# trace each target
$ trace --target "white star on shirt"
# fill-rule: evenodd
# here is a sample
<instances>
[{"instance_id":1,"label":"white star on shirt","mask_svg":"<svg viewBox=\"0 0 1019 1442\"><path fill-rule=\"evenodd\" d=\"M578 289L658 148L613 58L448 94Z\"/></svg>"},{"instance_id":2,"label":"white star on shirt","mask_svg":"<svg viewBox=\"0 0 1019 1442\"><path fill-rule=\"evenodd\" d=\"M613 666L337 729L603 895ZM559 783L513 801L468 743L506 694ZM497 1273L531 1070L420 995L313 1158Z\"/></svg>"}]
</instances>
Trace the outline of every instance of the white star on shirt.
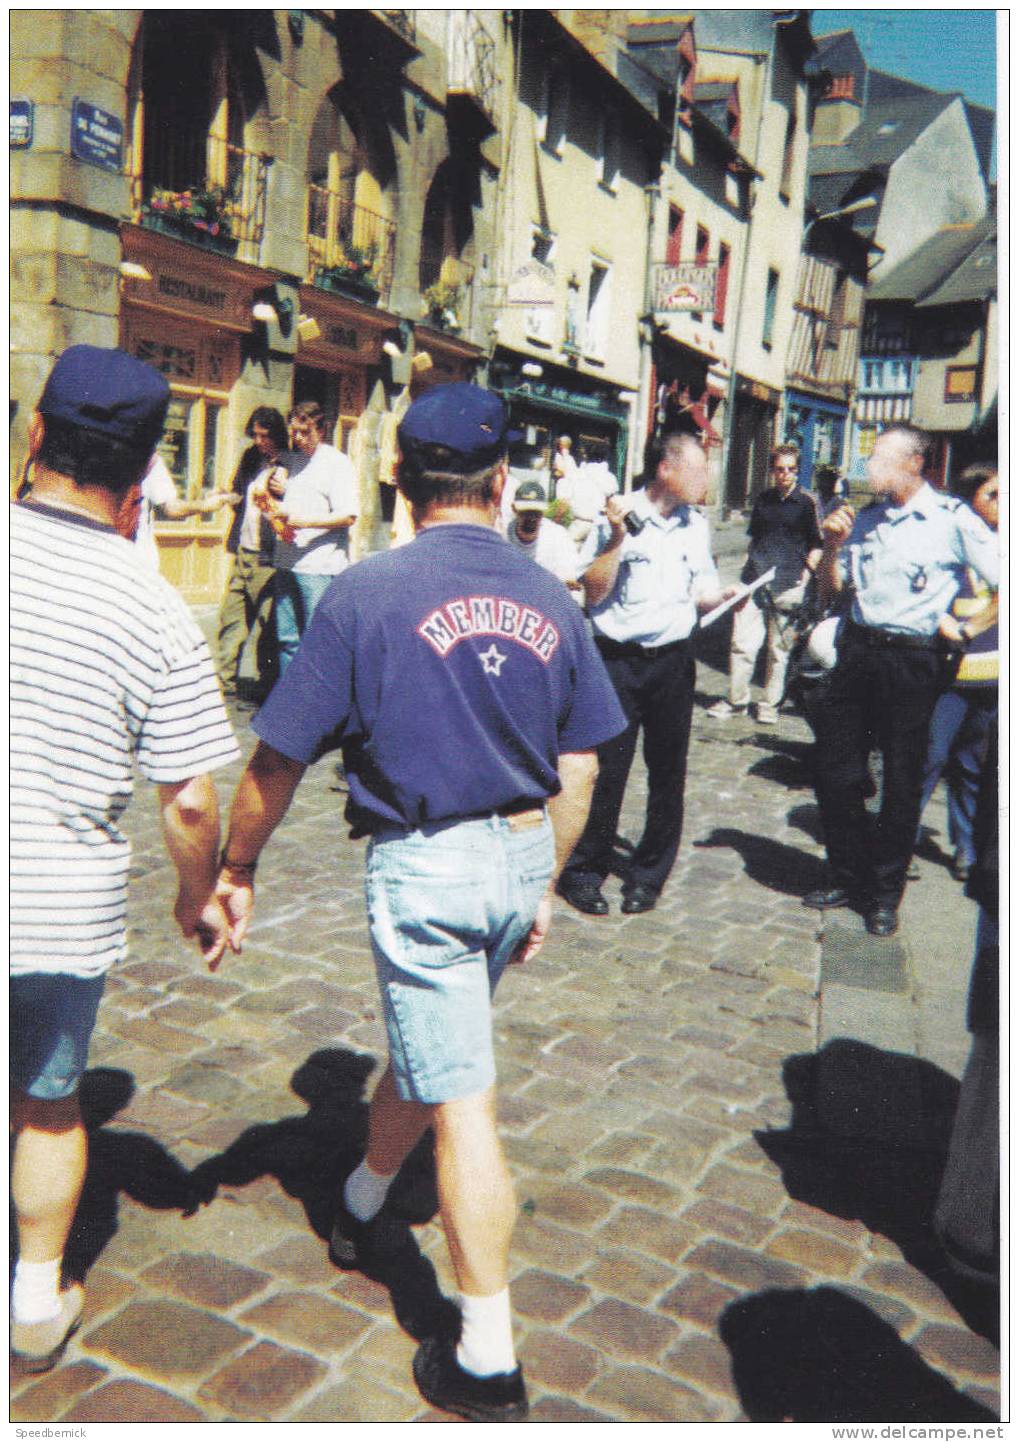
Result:
<instances>
[{"instance_id":1,"label":"white star on shirt","mask_svg":"<svg viewBox=\"0 0 1019 1442\"><path fill-rule=\"evenodd\" d=\"M486 652L479 653L479 657L482 662L484 673L500 676L502 666L508 658L497 650L495 643L492 643Z\"/></svg>"}]
</instances>

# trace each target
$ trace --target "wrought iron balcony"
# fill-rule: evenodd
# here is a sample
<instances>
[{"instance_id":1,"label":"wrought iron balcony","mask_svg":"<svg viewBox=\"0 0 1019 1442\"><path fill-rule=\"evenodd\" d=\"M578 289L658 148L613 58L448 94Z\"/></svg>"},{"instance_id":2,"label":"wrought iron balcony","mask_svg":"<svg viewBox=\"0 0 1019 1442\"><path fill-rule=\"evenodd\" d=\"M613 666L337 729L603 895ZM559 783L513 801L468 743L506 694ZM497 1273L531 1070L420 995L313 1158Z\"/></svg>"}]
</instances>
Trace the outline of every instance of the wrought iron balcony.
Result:
<instances>
[{"instance_id":1,"label":"wrought iron balcony","mask_svg":"<svg viewBox=\"0 0 1019 1442\"><path fill-rule=\"evenodd\" d=\"M132 210L134 222L206 248L256 261L265 226L269 157L241 149L215 137L176 134L157 130L158 142L147 146L141 173L132 176Z\"/></svg>"},{"instance_id":2,"label":"wrought iron balcony","mask_svg":"<svg viewBox=\"0 0 1019 1442\"><path fill-rule=\"evenodd\" d=\"M496 45L475 11L467 10L449 11L447 91L447 102L452 121L481 138L491 135L496 128L499 87Z\"/></svg>"},{"instance_id":3,"label":"wrought iron balcony","mask_svg":"<svg viewBox=\"0 0 1019 1442\"><path fill-rule=\"evenodd\" d=\"M308 189L306 233L309 263L309 280L316 285L373 303L387 296L392 282L394 251L395 223L326 188L310 185Z\"/></svg>"}]
</instances>

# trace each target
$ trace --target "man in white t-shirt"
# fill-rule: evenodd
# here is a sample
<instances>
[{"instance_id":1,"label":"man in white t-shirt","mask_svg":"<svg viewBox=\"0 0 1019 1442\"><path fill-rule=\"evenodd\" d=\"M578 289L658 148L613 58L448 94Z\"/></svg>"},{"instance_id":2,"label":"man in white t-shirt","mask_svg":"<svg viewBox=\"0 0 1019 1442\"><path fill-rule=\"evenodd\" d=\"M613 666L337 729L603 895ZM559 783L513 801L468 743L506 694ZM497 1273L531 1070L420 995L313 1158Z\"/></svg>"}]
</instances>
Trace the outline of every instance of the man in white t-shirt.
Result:
<instances>
[{"instance_id":1,"label":"man in white t-shirt","mask_svg":"<svg viewBox=\"0 0 1019 1442\"><path fill-rule=\"evenodd\" d=\"M141 503L135 535L135 543L149 565L155 570L159 570L158 550L154 530L155 511L170 520L181 520L194 515L212 513L224 505L237 503L238 497L231 492L214 492L191 502L179 497L176 484L158 451L154 456L141 482Z\"/></svg>"},{"instance_id":2,"label":"man in white t-shirt","mask_svg":"<svg viewBox=\"0 0 1019 1442\"><path fill-rule=\"evenodd\" d=\"M507 538L511 544L561 580L572 590L580 591L581 587L577 576L578 552L567 531L561 526L544 515L547 503L545 491L538 481L526 480L518 486L512 507L514 516L506 530Z\"/></svg>"},{"instance_id":3,"label":"man in white t-shirt","mask_svg":"<svg viewBox=\"0 0 1019 1442\"><path fill-rule=\"evenodd\" d=\"M269 515L286 523L283 536L276 535L273 563L276 568L276 622L280 674L289 665L317 605L332 579L349 565L349 533L360 512L357 478L353 465L339 450L323 441L326 417L316 402L302 402L293 408L288 417L292 448L308 458L305 467L288 481L284 499L276 503Z\"/></svg>"},{"instance_id":4,"label":"man in white t-shirt","mask_svg":"<svg viewBox=\"0 0 1019 1442\"><path fill-rule=\"evenodd\" d=\"M596 459L586 460L560 481L557 490L557 497L570 505L573 515L570 534L577 545L582 544L598 517L603 514L607 498L617 493L618 485L603 456Z\"/></svg>"}]
</instances>

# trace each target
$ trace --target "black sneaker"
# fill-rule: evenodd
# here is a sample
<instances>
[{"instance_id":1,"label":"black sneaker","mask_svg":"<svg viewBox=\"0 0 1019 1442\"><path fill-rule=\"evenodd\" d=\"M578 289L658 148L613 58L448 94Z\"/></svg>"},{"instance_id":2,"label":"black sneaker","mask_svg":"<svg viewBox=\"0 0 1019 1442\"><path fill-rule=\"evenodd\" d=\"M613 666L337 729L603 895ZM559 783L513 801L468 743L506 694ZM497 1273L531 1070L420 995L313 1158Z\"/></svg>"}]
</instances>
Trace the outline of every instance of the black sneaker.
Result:
<instances>
[{"instance_id":1,"label":"black sneaker","mask_svg":"<svg viewBox=\"0 0 1019 1442\"><path fill-rule=\"evenodd\" d=\"M436 1408L479 1422L513 1422L523 1420L528 1414L529 1406L521 1368L487 1377L478 1377L462 1368L455 1357L455 1341L433 1337L423 1341L413 1358L413 1374L422 1396Z\"/></svg>"},{"instance_id":2,"label":"black sneaker","mask_svg":"<svg viewBox=\"0 0 1019 1442\"><path fill-rule=\"evenodd\" d=\"M334 1264L344 1270L361 1269L367 1262L395 1254L407 1240L407 1226L393 1216L385 1205L375 1217L366 1222L356 1219L341 1201L330 1237L329 1255Z\"/></svg>"}]
</instances>

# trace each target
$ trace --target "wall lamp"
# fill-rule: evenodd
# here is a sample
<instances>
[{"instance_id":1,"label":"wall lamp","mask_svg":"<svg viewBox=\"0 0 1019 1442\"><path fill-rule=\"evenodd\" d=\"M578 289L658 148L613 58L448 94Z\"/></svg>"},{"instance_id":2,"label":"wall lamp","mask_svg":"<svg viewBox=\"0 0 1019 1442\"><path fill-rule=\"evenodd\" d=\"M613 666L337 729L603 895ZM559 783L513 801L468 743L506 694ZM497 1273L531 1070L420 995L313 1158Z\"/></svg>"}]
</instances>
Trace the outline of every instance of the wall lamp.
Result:
<instances>
[{"instance_id":1,"label":"wall lamp","mask_svg":"<svg viewBox=\"0 0 1019 1442\"><path fill-rule=\"evenodd\" d=\"M150 271L143 265L137 262L125 260L119 264L119 273L123 278L147 282L151 282L153 277Z\"/></svg>"},{"instance_id":2,"label":"wall lamp","mask_svg":"<svg viewBox=\"0 0 1019 1442\"><path fill-rule=\"evenodd\" d=\"M543 374L543 367L539 364L535 362L525 362L521 367L521 374L530 378L540 378Z\"/></svg>"},{"instance_id":3,"label":"wall lamp","mask_svg":"<svg viewBox=\"0 0 1019 1442\"><path fill-rule=\"evenodd\" d=\"M256 292L251 313L253 319L266 325L277 323L282 334L288 336L293 326L295 314L295 305L292 298L278 295L275 287L267 287Z\"/></svg>"},{"instance_id":4,"label":"wall lamp","mask_svg":"<svg viewBox=\"0 0 1019 1442\"><path fill-rule=\"evenodd\" d=\"M843 207L818 215L809 221L804 230L804 238L808 235L812 228L819 223L843 218L874 207L878 204L877 198L872 196L862 198Z\"/></svg>"}]
</instances>

